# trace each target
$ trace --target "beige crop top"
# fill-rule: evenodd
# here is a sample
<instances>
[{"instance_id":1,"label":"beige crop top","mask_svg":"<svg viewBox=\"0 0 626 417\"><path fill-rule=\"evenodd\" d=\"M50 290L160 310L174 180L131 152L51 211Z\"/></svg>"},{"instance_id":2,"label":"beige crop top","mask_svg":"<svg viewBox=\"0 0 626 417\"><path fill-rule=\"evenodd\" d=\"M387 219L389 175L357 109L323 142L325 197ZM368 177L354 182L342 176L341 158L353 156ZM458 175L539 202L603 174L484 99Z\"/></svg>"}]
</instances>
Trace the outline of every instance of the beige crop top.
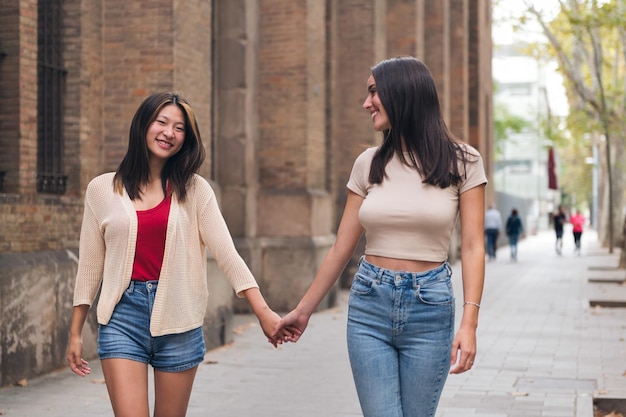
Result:
<instances>
[{"instance_id":1,"label":"beige crop top","mask_svg":"<svg viewBox=\"0 0 626 417\"><path fill-rule=\"evenodd\" d=\"M458 216L460 194L472 188L487 183L481 156L475 149L468 145L463 145L470 155L466 164L466 175L463 175L463 167L461 162L461 182L444 189L423 183L420 175L415 169L403 164L396 154L386 166L386 176L381 184L371 184L368 180L372 158L378 148L374 147L364 151L355 161L347 187L364 199L359 212L359 219L366 232L366 245L365 254L401 259L442 262L448 258L449 241Z\"/></svg>"}]
</instances>

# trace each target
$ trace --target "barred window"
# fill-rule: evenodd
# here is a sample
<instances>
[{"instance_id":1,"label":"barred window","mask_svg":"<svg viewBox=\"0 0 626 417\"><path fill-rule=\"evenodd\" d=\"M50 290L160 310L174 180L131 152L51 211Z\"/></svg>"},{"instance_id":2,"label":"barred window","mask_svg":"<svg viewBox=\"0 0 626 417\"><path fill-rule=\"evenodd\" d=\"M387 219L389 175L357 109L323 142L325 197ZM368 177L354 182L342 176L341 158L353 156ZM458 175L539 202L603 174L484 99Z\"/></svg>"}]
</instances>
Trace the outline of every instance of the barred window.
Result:
<instances>
[{"instance_id":1,"label":"barred window","mask_svg":"<svg viewBox=\"0 0 626 417\"><path fill-rule=\"evenodd\" d=\"M67 179L64 173L63 155L64 151L63 140L63 100L65 92L65 81L66 71L63 66L62 53L62 0L38 0L38 115L37 119L38 131L38 139L37 192L61 194L65 192Z\"/></svg>"}]
</instances>

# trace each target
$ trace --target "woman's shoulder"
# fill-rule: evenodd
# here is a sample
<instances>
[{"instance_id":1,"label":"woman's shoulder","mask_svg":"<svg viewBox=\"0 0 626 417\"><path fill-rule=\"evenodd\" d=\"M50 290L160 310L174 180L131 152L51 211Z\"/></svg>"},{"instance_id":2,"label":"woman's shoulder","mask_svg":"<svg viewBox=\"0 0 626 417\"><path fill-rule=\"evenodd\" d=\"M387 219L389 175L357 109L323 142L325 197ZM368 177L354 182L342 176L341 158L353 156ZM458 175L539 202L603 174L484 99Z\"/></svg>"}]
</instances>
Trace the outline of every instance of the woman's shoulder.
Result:
<instances>
[{"instance_id":1,"label":"woman's shoulder","mask_svg":"<svg viewBox=\"0 0 626 417\"><path fill-rule=\"evenodd\" d=\"M191 177L189 185L190 185L189 190L192 191L189 195L197 199L208 198L212 198L215 194L213 188L208 180L201 175L196 173Z\"/></svg>"},{"instance_id":2,"label":"woman's shoulder","mask_svg":"<svg viewBox=\"0 0 626 417\"><path fill-rule=\"evenodd\" d=\"M91 179L87 186L88 193L90 190L103 191L107 186L113 191L113 179L115 175L115 172L106 172L108 173L101 174Z\"/></svg>"},{"instance_id":3,"label":"woman's shoulder","mask_svg":"<svg viewBox=\"0 0 626 417\"><path fill-rule=\"evenodd\" d=\"M368 147L363 150L359 155L358 158L364 157L366 156L372 158L375 153L380 149L380 146L374 146L372 147Z\"/></svg>"},{"instance_id":4,"label":"woman's shoulder","mask_svg":"<svg viewBox=\"0 0 626 417\"><path fill-rule=\"evenodd\" d=\"M113 172L109 172L97 176L90 180L85 191L85 203L93 207L105 207L115 194L115 190L113 180L115 173Z\"/></svg>"},{"instance_id":5,"label":"woman's shoulder","mask_svg":"<svg viewBox=\"0 0 626 417\"><path fill-rule=\"evenodd\" d=\"M369 170L372 163L373 158L379 148L380 147L369 147L362 151L356 158L353 164L353 173L361 173L364 175L369 174Z\"/></svg>"},{"instance_id":6,"label":"woman's shoulder","mask_svg":"<svg viewBox=\"0 0 626 417\"><path fill-rule=\"evenodd\" d=\"M369 147L364 150L356 157L355 164L358 163L371 163L372 160L374 156L380 147L378 146L374 146L376 147Z\"/></svg>"},{"instance_id":7,"label":"woman's shoulder","mask_svg":"<svg viewBox=\"0 0 626 417\"><path fill-rule=\"evenodd\" d=\"M194 173L190 180L190 185L194 187L201 188L207 188L212 189L212 188L208 180L201 175L197 173Z\"/></svg>"},{"instance_id":8,"label":"woman's shoulder","mask_svg":"<svg viewBox=\"0 0 626 417\"><path fill-rule=\"evenodd\" d=\"M480 152L474 147L464 142L458 142L458 145L460 149L468 155L480 158L482 158Z\"/></svg>"},{"instance_id":9,"label":"woman's shoulder","mask_svg":"<svg viewBox=\"0 0 626 417\"><path fill-rule=\"evenodd\" d=\"M99 175L90 180L90 185L91 183L98 184L104 182L110 182L112 181L114 176L115 176L115 172L108 172Z\"/></svg>"}]
</instances>

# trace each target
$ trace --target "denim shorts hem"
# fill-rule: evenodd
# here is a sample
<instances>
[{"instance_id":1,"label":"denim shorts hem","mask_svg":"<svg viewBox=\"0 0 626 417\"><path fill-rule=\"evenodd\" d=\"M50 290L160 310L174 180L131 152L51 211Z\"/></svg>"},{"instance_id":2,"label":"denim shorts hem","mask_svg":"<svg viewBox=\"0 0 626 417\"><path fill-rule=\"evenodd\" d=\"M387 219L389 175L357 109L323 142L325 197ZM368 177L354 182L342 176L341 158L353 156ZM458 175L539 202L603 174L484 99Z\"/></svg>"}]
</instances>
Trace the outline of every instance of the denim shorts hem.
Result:
<instances>
[{"instance_id":1,"label":"denim shorts hem","mask_svg":"<svg viewBox=\"0 0 626 417\"><path fill-rule=\"evenodd\" d=\"M152 364L153 369L163 372L172 373L178 372L182 372L193 368L199 365L205 359L203 358L198 360L179 365L163 367L156 366ZM144 358L132 355L125 354L121 353L108 353L105 355L100 355L100 360L111 359L125 359L141 363L148 364L148 361Z\"/></svg>"},{"instance_id":2,"label":"denim shorts hem","mask_svg":"<svg viewBox=\"0 0 626 417\"><path fill-rule=\"evenodd\" d=\"M195 367L199 365L205 359L203 358L199 360L180 365L175 366L163 367L158 367L153 365L153 368L159 371L169 373L181 372L186 371Z\"/></svg>"},{"instance_id":3,"label":"denim shorts hem","mask_svg":"<svg viewBox=\"0 0 626 417\"><path fill-rule=\"evenodd\" d=\"M148 362L145 358L138 356L128 354L124 353L118 353L110 352L108 353L99 355L100 360L111 359L125 359L146 364L148 364Z\"/></svg>"}]
</instances>

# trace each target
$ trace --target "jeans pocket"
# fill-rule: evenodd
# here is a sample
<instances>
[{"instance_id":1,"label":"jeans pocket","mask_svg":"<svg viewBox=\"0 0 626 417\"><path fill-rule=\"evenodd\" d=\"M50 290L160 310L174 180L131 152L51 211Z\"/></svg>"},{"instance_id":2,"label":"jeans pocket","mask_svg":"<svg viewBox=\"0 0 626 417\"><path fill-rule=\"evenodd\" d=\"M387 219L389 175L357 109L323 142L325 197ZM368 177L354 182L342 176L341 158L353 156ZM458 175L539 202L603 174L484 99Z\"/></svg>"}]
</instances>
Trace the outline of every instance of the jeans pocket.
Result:
<instances>
[{"instance_id":1,"label":"jeans pocket","mask_svg":"<svg viewBox=\"0 0 626 417\"><path fill-rule=\"evenodd\" d=\"M427 282L419 285L417 289L417 296L424 304L437 305L449 304L453 301L454 297L451 280L449 279L445 279L443 280L435 280L431 282Z\"/></svg>"},{"instance_id":2,"label":"jeans pocket","mask_svg":"<svg viewBox=\"0 0 626 417\"><path fill-rule=\"evenodd\" d=\"M354 278L351 287L350 292L357 295L367 295L372 292L373 280L367 276L357 273Z\"/></svg>"}]
</instances>

